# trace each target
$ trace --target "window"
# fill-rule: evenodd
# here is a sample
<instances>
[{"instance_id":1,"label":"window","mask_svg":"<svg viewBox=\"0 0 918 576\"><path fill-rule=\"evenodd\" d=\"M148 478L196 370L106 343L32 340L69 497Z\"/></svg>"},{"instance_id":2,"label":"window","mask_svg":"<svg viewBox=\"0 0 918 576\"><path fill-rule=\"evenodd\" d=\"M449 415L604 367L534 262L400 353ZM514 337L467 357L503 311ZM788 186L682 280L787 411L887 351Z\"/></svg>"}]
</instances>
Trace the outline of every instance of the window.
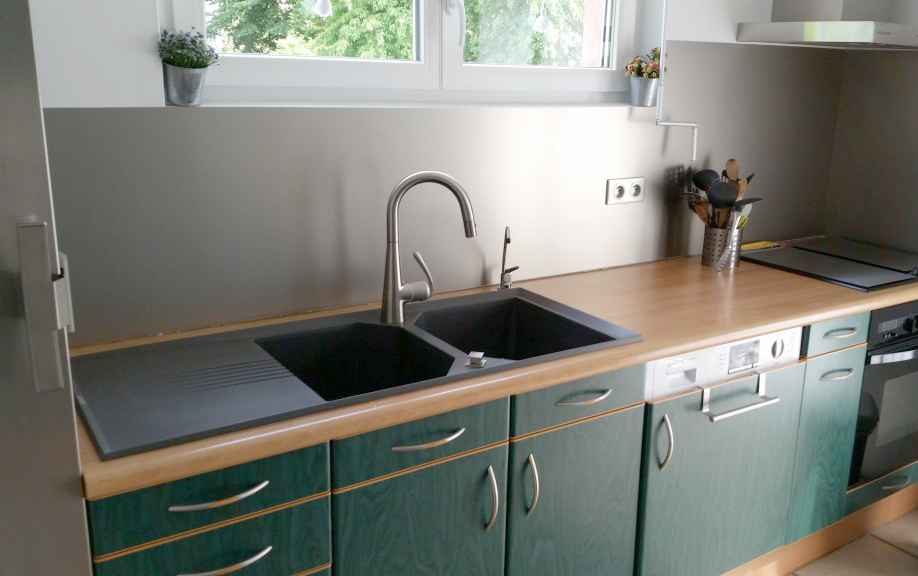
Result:
<instances>
[{"instance_id":1,"label":"window","mask_svg":"<svg viewBox=\"0 0 918 576\"><path fill-rule=\"evenodd\" d=\"M183 14L179 6L202 0L171 0L175 29L206 28L209 39L222 54L220 65L208 72L208 94L227 101L393 101L605 101L628 88L622 72L624 56L631 54L636 0L465 0L334 0L203 0L202 9Z\"/></svg>"}]
</instances>

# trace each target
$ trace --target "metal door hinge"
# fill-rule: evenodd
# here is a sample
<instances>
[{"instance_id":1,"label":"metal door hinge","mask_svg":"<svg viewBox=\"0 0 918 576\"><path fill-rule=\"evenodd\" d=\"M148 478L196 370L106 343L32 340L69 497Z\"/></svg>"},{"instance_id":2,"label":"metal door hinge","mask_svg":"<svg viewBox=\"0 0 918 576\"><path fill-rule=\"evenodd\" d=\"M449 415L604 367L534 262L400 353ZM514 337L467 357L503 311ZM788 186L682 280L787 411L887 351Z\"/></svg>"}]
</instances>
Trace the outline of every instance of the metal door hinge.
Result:
<instances>
[{"instance_id":1,"label":"metal door hinge","mask_svg":"<svg viewBox=\"0 0 918 576\"><path fill-rule=\"evenodd\" d=\"M65 254L59 254L60 268L54 269L49 249L48 222L19 224L18 230L20 265L20 278L24 312L28 331L32 365L32 372L36 390L40 392L63 389L66 370L66 350L63 346L59 331L65 329L72 334L74 327L70 290L68 262Z\"/></svg>"}]
</instances>

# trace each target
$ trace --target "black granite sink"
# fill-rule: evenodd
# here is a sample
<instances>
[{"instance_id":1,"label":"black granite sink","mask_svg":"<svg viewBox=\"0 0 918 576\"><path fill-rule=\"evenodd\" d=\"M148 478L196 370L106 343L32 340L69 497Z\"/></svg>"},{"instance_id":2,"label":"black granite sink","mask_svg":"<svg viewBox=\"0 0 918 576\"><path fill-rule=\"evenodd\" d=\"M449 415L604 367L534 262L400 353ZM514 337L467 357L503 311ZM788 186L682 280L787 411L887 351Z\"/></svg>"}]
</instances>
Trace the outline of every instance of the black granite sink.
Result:
<instances>
[{"instance_id":1,"label":"black granite sink","mask_svg":"<svg viewBox=\"0 0 918 576\"><path fill-rule=\"evenodd\" d=\"M642 340L640 335L520 288L406 305L406 322L401 326L381 324L378 310L309 320L85 356L71 360L77 406L104 460L238 429L433 386L483 374ZM469 352L484 352L485 366L476 368L467 364Z\"/></svg>"},{"instance_id":2,"label":"black granite sink","mask_svg":"<svg viewBox=\"0 0 918 576\"><path fill-rule=\"evenodd\" d=\"M363 323L355 323L329 327L295 334L255 340L257 344L324 399L333 400L356 396L444 376L448 373L454 361L454 357L399 326Z\"/></svg>"}]
</instances>

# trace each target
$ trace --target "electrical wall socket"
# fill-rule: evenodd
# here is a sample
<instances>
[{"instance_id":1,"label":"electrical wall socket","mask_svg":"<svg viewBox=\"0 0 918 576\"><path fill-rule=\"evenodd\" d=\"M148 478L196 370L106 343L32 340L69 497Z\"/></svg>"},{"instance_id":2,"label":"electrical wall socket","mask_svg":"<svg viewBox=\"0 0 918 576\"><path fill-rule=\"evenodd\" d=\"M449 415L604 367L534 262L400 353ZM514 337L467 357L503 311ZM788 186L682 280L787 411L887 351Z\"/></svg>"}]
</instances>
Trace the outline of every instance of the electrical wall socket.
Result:
<instances>
[{"instance_id":1,"label":"electrical wall socket","mask_svg":"<svg viewBox=\"0 0 918 576\"><path fill-rule=\"evenodd\" d=\"M631 178L609 179L606 186L606 205L637 202L643 202L645 197L645 177L633 177Z\"/></svg>"}]
</instances>

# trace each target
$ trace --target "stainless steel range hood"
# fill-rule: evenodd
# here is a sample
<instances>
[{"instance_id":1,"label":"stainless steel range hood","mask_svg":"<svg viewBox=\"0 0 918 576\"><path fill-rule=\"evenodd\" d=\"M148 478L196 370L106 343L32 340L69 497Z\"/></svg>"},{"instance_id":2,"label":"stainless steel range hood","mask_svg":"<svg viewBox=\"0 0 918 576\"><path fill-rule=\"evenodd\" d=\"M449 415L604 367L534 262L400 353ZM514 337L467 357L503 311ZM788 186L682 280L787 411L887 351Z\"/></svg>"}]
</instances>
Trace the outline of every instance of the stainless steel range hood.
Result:
<instances>
[{"instance_id":1,"label":"stainless steel range hood","mask_svg":"<svg viewBox=\"0 0 918 576\"><path fill-rule=\"evenodd\" d=\"M918 11L913 0L773 0L772 22L739 23L737 33L737 42L771 43L791 45L818 46L851 49L918 49Z\"/></svg>"}]
</instances>

